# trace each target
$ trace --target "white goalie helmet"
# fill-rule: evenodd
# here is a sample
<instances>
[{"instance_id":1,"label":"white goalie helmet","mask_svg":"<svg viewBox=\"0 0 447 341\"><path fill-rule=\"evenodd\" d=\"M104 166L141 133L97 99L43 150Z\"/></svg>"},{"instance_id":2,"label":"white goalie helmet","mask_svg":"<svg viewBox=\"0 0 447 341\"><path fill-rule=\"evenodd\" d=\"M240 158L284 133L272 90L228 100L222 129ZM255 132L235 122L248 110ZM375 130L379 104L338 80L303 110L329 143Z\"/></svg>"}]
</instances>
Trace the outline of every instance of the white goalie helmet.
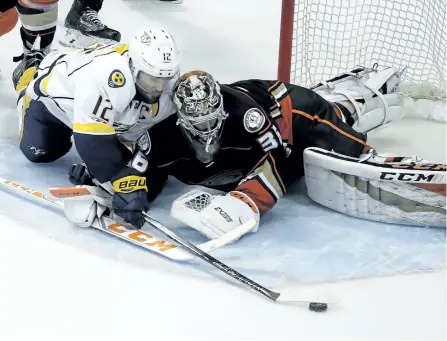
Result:
<instances>
[{"instance_id":1,"label":"white goalie helmet","mask_svg":"<svg viewBox=\"0 0 447 341\"><path fill-rule=\"evenodd\" d=\"M215 153L219 150L220 144L220 138L223 128L224 121L229 115L224 111L223 102L223 97L220 91L220 86L211 75L203 71L192 71L181 76L174 87L173 100L177 108L178 119L177 123L190 141L198 160L204 163L211 162Z\"/></svg>"},{"instance_id":2,"label":"white goalie helmet","mask_svg":"<svg viewBox=\"0 0 447 341\"><path fill-rule=\"evenodd\" d=\"M156 103L163 92L169 93L172 87L179 75L181 56L174 39L164 27L150 29L145 29L140 32L130 41L129 45L130 67L133 75L137 90L149 103Z\"/></svg>"}]
</instances>

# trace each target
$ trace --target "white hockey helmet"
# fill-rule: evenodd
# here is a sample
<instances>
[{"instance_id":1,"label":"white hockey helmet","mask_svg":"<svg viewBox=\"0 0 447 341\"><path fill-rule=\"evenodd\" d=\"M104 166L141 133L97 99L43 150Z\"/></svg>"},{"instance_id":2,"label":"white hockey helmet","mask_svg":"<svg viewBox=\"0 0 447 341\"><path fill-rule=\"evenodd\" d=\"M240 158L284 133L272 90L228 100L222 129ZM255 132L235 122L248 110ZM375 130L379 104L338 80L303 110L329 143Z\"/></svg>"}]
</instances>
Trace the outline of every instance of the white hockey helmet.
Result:
<instances>
[{"instance_id":1,"label":"white hockey helmet","mask_svg":"<svg viewBox=\"0 0 447 341\"><path fill-rule=\"evenodd\" d=\"M130 65L133 75L137 90L150 103L156 103L163 92L169 92L179 75L180 69L180 53L172 36L164 27L150 29L145 29L141 31L130 41L129 46Z\"/></svg>"}]
</instances>

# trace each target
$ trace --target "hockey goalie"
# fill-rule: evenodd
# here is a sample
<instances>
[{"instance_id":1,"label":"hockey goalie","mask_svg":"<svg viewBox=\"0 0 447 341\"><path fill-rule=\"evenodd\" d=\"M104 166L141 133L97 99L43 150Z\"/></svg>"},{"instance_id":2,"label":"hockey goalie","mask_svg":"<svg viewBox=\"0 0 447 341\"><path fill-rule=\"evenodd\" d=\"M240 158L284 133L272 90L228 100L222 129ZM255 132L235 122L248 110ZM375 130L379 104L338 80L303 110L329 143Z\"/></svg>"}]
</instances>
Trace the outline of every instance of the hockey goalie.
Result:
<instances>
[{"instance_id":1,"label":"hockey goalie","mask_svg":"<svg viewBox=\"0 0 447 341\"><path fill-rule=\"evenodd\" d=\"M309 196L316 202L339 212L356 217L389 223L423 226L446 226L446 168L444 164L436 164L414 156L406 157L383 155L367 144L367 133L404 116L398 92L401 73L393 68L360 68L321 83L310 89L277 81L247 80L229 84L219 84L208 72L194 71L184 74L176 83L172 94L178 112L154 126L140 138L128 165L138 170L139 175L132 178L136 186L116 182L112 184L115 191L126 190L127 211L122 215L129 222L140 220L142 213L137 208L143 191L148 202L154 200L161 191L169 175L187 184L196 185L220 191L194 190L181 196L172 203L171 212L173 216L212 239L217 238L253 218L257 223L252 232L257 231L262 217L286 194L292 183L304 176ZM77 200L66 201L66 214L69 220L87 226L104 208L92 198L88 204L79 205ZM70 171L73 184L90 184L87 171L82 165L75 165Z\"/></svg>"}]
</instances>

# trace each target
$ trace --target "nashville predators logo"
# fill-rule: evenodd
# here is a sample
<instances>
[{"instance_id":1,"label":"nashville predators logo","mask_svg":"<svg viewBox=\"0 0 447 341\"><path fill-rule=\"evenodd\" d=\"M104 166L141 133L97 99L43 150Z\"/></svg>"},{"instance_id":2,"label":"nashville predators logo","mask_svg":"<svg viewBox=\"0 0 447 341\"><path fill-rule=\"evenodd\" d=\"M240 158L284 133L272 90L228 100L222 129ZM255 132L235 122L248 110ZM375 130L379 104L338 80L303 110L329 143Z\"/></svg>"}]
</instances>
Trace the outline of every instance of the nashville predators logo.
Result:
<instances>
[{"instance_id":1,"label":"nashville predators logo","mask_svg":"<svg viewBox=\"0 0 447 341\"><path fill-rule=\"evenodd\" d=\"M122 72L118 70L114 70L111 74L108 81L108 85L112 88L117 88L121 87L125 85L126 81L125 77Z\"/></svg>"}]
</instances>

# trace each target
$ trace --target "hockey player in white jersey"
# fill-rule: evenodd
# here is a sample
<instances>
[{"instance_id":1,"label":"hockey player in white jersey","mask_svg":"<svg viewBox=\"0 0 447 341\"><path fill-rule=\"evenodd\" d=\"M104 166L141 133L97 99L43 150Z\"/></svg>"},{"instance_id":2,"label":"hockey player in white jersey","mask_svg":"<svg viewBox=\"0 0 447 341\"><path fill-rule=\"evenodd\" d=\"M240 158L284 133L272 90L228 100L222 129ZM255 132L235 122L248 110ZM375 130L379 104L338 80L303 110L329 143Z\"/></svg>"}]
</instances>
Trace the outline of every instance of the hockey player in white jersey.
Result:
<instances>
[{"instance_id":1,"label":"hockey player in white jersey","mask_svg":"<svg viewBox=\"0 0 447 341\"><path fill-rule=\"evenodd\" d=\"M52 52L42 60L38 68L35 64L24 73L17 88L20 92L18 104L20 115L20 149L30 162L51 162L63 156L71 149L73 137L78 153L96 179L102 183L110 181L115 189L113 204L114 211L132 224L142 225L141 212L148 208L146 180L138 170L139 163L133 165L128 163L130 150L122 143L133 142L147 129L175 112L171 97L171 89L179 74L180 54L172 35L164 28L142 30L127 44L98 45L68 53Z\"/></svg>"}]
</instances>

